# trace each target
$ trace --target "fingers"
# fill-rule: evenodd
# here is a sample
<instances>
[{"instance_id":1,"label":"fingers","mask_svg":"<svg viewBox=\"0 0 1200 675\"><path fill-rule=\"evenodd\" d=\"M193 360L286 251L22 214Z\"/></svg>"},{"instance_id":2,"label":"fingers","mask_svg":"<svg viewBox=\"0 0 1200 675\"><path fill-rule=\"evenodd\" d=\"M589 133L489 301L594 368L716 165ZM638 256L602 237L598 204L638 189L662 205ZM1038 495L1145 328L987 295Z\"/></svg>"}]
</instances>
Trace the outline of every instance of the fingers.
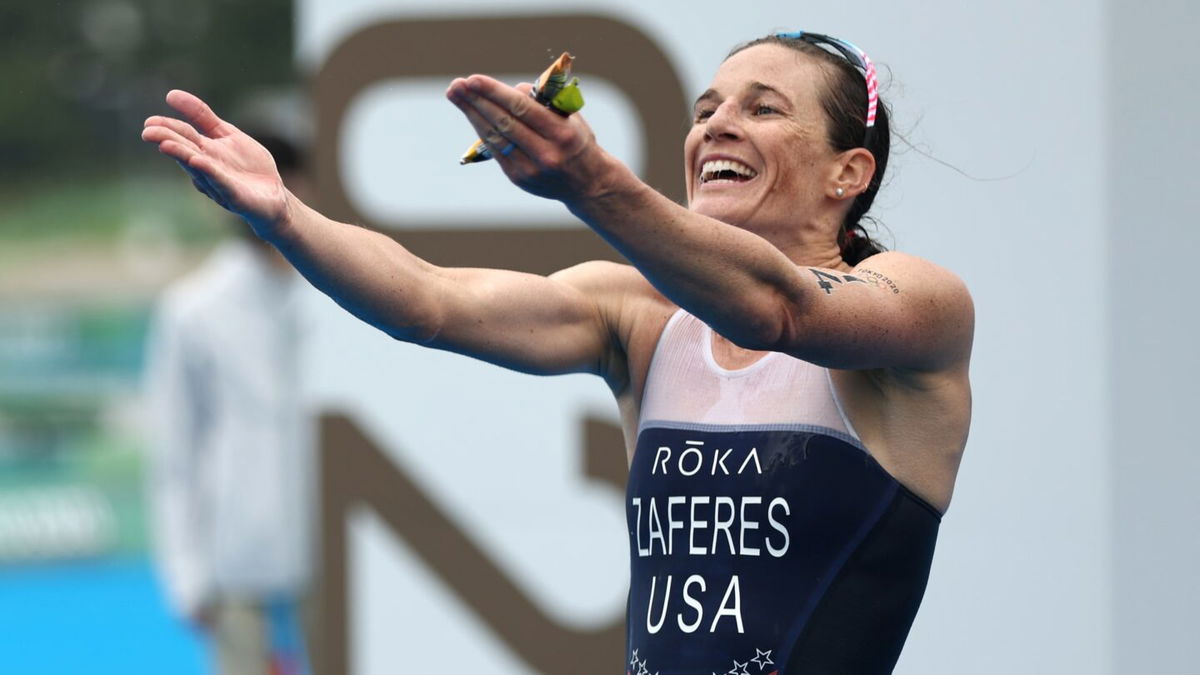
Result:
<instances>
[{"instance_id":1,"label":"fingers","mask_svg":"<svg viewBox=\"0 0 1200 675\"><path fill-rule=\"evenodd\" d=\"M221 144L232 141L216 141L238 131L235 127L223 121L200 99L186 92L174 90L167 95L167 102L188 121L162 116L151 116L146 120L142 133L142 139L147 142L156 143L160 152L174 159L189 176L195 188L224 208L232 210L237 180L228 165L212 156L214 149L220 154Z\"/></svg>"},{"instance_id":2,"label":"fingers","mask_svg":"<svg viewBox=\"0 0 1200 675\"><path fill-rule=\"evenodd\" d=\"M180 162L186 163L199 154L195 150L186 145L173 140L165 140L158 143L158 151Z\"/></svg>"},{"instance_id":3,"label":"fingers","mask_svg":"<svg viewBox=\"0 0 1200 675\"><path fill-rule=\"evenodd\" d=\"M168 117L162 116L151 116L144 123L145 128L156 126L166 127L191 143L198 148L202 147L203 137L190 125L183 121Z\"/></svg>"},{"instance_id":4,"label":"fingers","mask_svg":"<svg viewBox=\"0 0 1200 675\"><path fill-rule=\"evenodd\" d=\"M193 127L182 121L160 116L154 116L147 119L141 136L144 141L158 144L159 151L175 159L193 178L207 185L211 190L214 186L210 178L222 172L219 164L207 155L202 144L208 140L201 136Z\"/></svg>"},{"instance_id":5,"label":"fingers","mask_svg":"<svg viewBox=\"0 0 1200 675\"><path fill-rule=\"evenodd\" d=\"M207 104L193 94L180 90L171 90L166 97L166 102L186 118L201 134L213 138L221 137L226 131L226 123L217 116Z\"/></svg>"},{"instance_id":6,"label":"fingers","mask_svg":"<svg viewBox=\"0 0 1200 675\"><path fill-rule=\"evenodd\" d=\"M515 122L509 116L509 122L503 125L505 131L502 132L499 126L472 105L465 104L458 106L496 160L511 158L516 151L529 152L543 142L527 129Z\"/></svg>"},{"instance_id":7,"label":"fingers","mask_svg":"<svg viewBox=\"0 0 1200 675\"><path fill-rule=\"evenodd\" d=\"M155 125L144 128L141 136L144 141L159 144L161 150L174 157L186 159L190 155L200 153L201 149L198 144L176 131L166 126ZM185 157L178 157L177 153L185 153Z\"/></svg>"},{"instance_id":8,"label":"fingers","mask_svg":"<svg viewBox=\"0 0 1200 675\"><path fill-rule=\"evenodd\" d=\"M517 87L512 87L490 77L482 75L474 75L464 80L456 80L456 84L461 83L459 90L466 100L474 104L492 104L490 110L497 111L495 122L500 129L510 123L504 117L511 117L527 126L539 135L548 135L561 128L562 118L536 102L529 94L533 86L526 83Z\"/></svg>"},{"instance_id":9,"label":"fingers","mask_svg":"<svg viewBox=\"0 0 1200 675\"><path fill-rule=\"evenodd\" d=\"M454 81L447 93L449 99L462 111L481 138L493 151L493 155L511 156L510 144L530 155L543 154L554 149L551 144L529 125L529 119L539 112L553 115L536 104L528 95L522 94L518 90L482 76L474 76L466 80L459 79ZM493 94L501 103L483 94L477 85L489 87Z\"/></svg>"},{"instance_id":10,"label":"fingers","mask_svg":"<svg viewBox=\"0 0 1200 675\"><path fill-rule=\"evenodd\" d=\"M197 149L192 143L175 132L164 127L153 126L144 129L142 136L145 141L157 143L160 152L174 159L189 176L196 189L224 207L228 208L225 192L219 188L218 181L223 174L216 163Z\"/></svg>"}]
</instances>

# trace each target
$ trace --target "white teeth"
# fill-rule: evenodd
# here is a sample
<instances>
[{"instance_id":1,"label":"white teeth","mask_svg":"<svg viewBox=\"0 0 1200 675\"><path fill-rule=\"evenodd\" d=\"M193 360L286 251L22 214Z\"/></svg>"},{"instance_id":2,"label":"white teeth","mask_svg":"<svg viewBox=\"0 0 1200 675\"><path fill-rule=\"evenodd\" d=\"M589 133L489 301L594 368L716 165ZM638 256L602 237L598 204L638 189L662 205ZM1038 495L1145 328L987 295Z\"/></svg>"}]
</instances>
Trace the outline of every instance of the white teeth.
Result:
<instances>
[{"instance_id":1,"label":"white teeth","mask_svg":"<svg viewBox=\"0 0 1200 675\"><path fill-rule=\"evenodd\" d=\"M707 182L715 179L718 174L726 171L731 172L745 179L749 179L753 178L758 174L755 170L748 166L739 162L731 160L718 160L704 162L700 173L701 182Z\"/></svg>"}]
</instances>

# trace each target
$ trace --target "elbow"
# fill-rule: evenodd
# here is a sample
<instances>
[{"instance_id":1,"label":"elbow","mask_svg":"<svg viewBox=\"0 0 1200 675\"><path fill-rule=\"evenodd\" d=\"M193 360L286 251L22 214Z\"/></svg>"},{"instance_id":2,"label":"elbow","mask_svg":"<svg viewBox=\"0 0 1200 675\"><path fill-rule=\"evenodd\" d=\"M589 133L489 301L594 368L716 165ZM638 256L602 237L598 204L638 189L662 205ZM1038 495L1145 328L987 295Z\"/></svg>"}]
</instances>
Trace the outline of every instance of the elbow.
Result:
<instances>
[{"instance_id":1,"label":"elbow","mask_svg":"<svg viewBox=\"0 0 1200 675\"><path fill-rule=\"evenodd\" d=\"M755 351L776 351L779 343L776 333L768 323L746 319L730 331L722 335L736 346L743 349Z\"/></svg>"},{"instance_id":2,"label":"elbow","mask_svg":"<svg viewBox=\"0 0 1200 675\"><path fill-rule=\"evenodd\" d=\"M419 312L406 317L404 321L397 321L393 318L386 318L374 324L395 340L423 346L436 346L438 338L441 334L444 320L437 312Z\"/></svg>"},{"instance_id":3,"label":"elbow","mask_svg":"<svg viewBox=\"0 0 1200 675\"><path fill-rule=\"evenodd\" d=\"M392 295L362 303L339 302L343 307L356 317L398 341L422 345L434 342L437 338L445 321L444 312L440 311L435 304L415 294L406 293L401 295Z\"/></svg>"},{"instance_id":4,"label":"elbow","mask_svg":"<svg viewBox=\"0 0 1200 675\"><path fill-rule=\"evenodd\" d=\"M417 324L408 328L408 337L404 338L407 342L423 346L432 347L437 346L440 337L442 333L442 327L444 322L440 320L428 321Z\"/></svg>"},{"instance_id":5,"label":"elbow","mask_svg":"<svg viewBox=\"0 0 1200 675\"><path fill-rule=\"evenodd\" d=\"M795 346L797 320L796 312L790 304L782 302L772 302L761 307L753 308L735 317L736 324L728 334L724 336L740 348L757 351L789 351Z\"/></svg>"}]
</instances>

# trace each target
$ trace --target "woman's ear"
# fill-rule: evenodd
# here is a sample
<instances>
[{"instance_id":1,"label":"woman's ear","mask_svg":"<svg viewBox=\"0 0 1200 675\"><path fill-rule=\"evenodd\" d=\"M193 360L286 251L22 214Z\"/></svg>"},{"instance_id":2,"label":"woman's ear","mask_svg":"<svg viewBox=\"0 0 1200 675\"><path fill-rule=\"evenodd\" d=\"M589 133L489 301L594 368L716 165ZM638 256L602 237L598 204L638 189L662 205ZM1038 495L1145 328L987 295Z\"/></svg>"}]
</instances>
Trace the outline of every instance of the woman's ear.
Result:
<instances>
[{"instance_id":1,"label":"woman's ear","mask_svg":"<svg viewBox=\"0 0 1200 675\"><path fill-rule=\"evenodd\" d=\"M845 151L840 155L835 174L829 190L832 196L836 198L853 198L867 190L876 168L875 160L873 154L865 148L860 147Z\"/></svg>"}]
</instances>

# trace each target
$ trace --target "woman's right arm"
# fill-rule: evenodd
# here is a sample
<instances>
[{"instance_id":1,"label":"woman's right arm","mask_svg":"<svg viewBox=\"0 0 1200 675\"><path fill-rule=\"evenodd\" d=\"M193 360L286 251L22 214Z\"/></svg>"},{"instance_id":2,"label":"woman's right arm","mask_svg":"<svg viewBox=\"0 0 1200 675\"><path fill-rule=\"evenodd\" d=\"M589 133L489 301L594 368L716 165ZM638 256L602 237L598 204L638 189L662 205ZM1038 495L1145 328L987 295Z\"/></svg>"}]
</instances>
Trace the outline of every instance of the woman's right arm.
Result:
<instances>
[{"instance_id":1,"label":"woman's right arm","mask_svg":"<svg viewBox=\"0 0 1200 675\"><path fill-rule=\"evenodd\" d=\"M603 376L618 387L625 378L623 355L615 327L625 284L613 283L620 275L612 263L585 263L547 277L502 270L437 267L415 256L389 237L363 228L330 220L301 202L284 187L269 153L249 136L217 117L203 101L178 89L168 94L167 101L185 120L156 116L147 119L142 138L181 164L198 190L245 220L259 236L276 246L312 284L359 318L402 340L456 352L521 371L542 374L590 372Z\"/></svg>"},{"instance_id":2,"label":"woman's right arm","mask_svg":"<svg viewBox=\"0 0 1200 675\"><path fill-rule=\"evenodd\" d=\"M619 299L610 295L602 278L616 266L610 263L584 263L547 277L507 270L439 267L415 256L387 235L330 220L298 202L299 209L271 241L311 283L357 317L401 340L459 353L524 372L539 374L586 372L610 376L612 351L619 348L607 312Z\"/></svg>"}]
</instances>

